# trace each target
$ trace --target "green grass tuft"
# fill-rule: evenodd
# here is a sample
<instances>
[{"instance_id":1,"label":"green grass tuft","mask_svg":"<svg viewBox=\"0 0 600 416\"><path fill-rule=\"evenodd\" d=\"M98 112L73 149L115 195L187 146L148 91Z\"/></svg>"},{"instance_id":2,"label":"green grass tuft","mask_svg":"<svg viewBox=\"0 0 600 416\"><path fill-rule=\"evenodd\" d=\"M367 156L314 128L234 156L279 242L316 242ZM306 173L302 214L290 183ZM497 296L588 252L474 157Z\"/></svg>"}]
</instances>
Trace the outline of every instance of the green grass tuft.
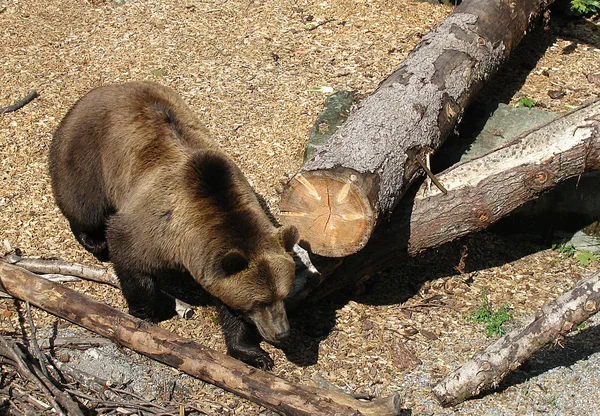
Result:
<instances>
[{"instance_id":1,"label":"green grass tuft","mask_svg":"<svg viewBox=\"0 0 600 416\"><path fill-rule=\"evenodd\" d=\"M521 97L518 101L516 105L518 107L524 107L531 108L535 107L535 102L531 99L527 97Z\"/></svg>"},{"instance_id":2,"label":"green grass tuft","mask_svg":"<svg viewBox=\"0 0 600 416\"><path fill-rule=\"evenodd\" d=\"M505 334L505 332L501 325L513 319L509 311L510 306L505 303L499 310L494 310L490 304L485 291L482 295L482 304L470 316L466 317L466 321L481 323L485 325L486 336L490 337L493 336L501 336Z\"/></svg>"}]
</instances>

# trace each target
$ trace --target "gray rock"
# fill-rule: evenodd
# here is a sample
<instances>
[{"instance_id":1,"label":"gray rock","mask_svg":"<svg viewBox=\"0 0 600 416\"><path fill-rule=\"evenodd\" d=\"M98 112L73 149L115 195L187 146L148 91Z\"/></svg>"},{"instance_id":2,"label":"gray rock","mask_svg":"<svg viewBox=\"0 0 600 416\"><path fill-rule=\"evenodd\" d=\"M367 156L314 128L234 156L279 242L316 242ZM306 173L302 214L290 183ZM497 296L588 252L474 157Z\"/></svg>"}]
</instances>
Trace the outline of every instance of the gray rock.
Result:
<instances>
[{"instance_id":1,"label":"gray rock","mask_svg":"<svg viewBox=\"0 0 600 416\"><path fill-rule=\"evenodd\" d=\"M355 101L354 93L351 91L338 91L327 97L323 105L323 109L314 124L305 147L304 161L310 160L316 151L324 145L338 128L347 118L351 108Z\"/></svg>"},{"instance_id":2,"label":"gray rock","mask_svg":"<svg viewBox=\"0 0 600 416\"><path fill-rule=\"evenodd\" d=\"M462 162L479 157L512 141L522 134L537 127L556 119L559 115L535 108L517 107L512 107L501 103L486 122L483 129L477 136L471 146L462 156L460 160Z\"/></svg>"}]
</instances>

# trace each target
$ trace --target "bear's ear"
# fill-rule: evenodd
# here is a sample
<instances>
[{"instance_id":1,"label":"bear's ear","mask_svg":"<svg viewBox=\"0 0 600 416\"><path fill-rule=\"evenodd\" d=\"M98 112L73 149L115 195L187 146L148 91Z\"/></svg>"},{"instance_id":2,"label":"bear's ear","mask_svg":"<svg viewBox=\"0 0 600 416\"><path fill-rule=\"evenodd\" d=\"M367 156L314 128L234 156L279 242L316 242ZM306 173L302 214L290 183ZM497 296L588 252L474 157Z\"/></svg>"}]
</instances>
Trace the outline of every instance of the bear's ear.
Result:
<instances>
[{"instance_id":1,"label":"bear's ear","mask_svg":"<svg viewBox=\"0 0 600 416\"><path fill-rule=\"evenodd\" d=\"M299 232L295 226L284 226L286 227L279 228L277 233L280 244L282 245L287 252L292 252L294 245L298 242L299 238Z\"/></svg>"},{"instance_id":2,"label":"bear's ear","mask_svg":"<svg viewBox=\"0 0 600 416\"><path fill-rule=\"evenodd\" d=\"M221 267L227 276L229 276L239 272L247 268L248 266L248 259L240 252L236 250L230 250L225 254L221 260Z\"/></svg>"}]
</instances>

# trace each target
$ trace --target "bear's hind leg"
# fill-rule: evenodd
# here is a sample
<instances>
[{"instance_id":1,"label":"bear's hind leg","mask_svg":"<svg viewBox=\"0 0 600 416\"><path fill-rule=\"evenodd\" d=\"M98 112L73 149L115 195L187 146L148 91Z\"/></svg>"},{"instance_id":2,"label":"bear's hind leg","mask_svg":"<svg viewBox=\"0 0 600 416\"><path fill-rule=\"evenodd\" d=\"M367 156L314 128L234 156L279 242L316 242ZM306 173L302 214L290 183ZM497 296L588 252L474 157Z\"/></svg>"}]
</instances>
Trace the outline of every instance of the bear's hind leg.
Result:
<instances>
[{"instance_id":1,"label":"bear's hind leg","mask_svg":"<svg viewBox=\"0 0 600 416\"><path fill-rule=\"evenodd\" d=\"M221 326L224 334L227 350L229 355L248 364L263 370L268 370L272 369L274 362L267 352L260 347L260 343L262 339L257 330L252 324L246 322L236 315L225 305L221 302L217 300L217 310L219 314Z\"/></svg>"},{"instance_id":2,"label":"bear's hind leg","mask_svg":"<svg viewBox=\"0 0 600 416\"><path fill-rule=\"evenodd\" d=\"M94 255L99 261L105 262L109 261L109 251L106 239L104 225L100 228L92 230L85 229L71 221L70 224L71 229L78 242L88 251Z\"/></svg>"}]
</instances>

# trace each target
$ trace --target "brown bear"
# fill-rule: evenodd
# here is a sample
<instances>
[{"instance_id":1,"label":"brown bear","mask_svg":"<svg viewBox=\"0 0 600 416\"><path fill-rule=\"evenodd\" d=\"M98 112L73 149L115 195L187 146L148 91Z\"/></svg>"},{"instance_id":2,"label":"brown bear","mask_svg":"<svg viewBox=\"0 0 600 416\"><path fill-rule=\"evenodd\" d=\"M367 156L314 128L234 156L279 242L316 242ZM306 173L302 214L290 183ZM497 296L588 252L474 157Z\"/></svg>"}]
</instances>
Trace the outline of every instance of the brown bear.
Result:
<instances>
[{"instance_id":1,"label":"brown bear","mask_svg":"<svg viewBox=\"0 0 600 416\"><path fill-rule=\"evenodd\" d=\"M50 150L50 172L55 200L67 219L77 240L99 259L112 261L131 314L140 318L156 322L173 315L172 307L159 289L159 277L173 271L186 272L215 298L229 354L256 367L270 369L274 362L260 346L261 337L276 344L289 334L289 325L283 301L290 290L295 276L295 265L290 252L299 238L295 227L276 228L263 210L253 190L235 163L212 142L203 126L174 90L151 82L131 82L123 84L96 88L80 99L68 112L56 131Z\"/></svg>"}]
</instances>

